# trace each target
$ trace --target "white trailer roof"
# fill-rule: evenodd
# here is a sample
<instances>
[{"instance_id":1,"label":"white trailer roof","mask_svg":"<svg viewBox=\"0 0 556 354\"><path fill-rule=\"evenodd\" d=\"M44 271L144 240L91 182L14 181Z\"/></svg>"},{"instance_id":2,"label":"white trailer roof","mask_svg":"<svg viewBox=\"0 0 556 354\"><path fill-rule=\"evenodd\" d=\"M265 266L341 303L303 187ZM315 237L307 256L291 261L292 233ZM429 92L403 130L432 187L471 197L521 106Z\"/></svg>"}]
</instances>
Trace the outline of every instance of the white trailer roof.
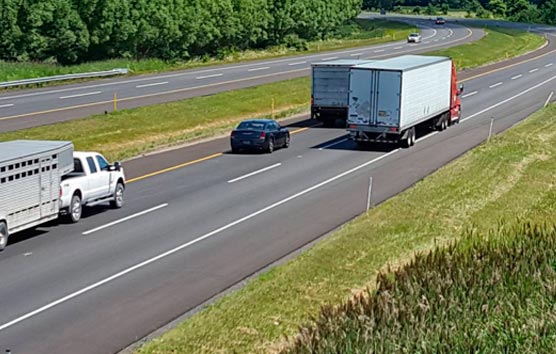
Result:
<instances>
[{"instance_id":1,"label":"white trailer roof","mask_svg":"<svg viewBox=\"0 0 556 354\"><path fill-rule=\"evenodd\" d=\"M68 146L72 146L72 142L64 141L48 141L26 140L14 140L16 141L2 142L0 144L0 163L22 158L31 157L43 153L60 149Z\"/></svg>"},{"instance_id":2,"label":"white trailer roof","mask_svg":"<svg viewBox=\"0 0 556 354\"><path fill-rule=\"evenodd\" d=\"M349 59L337 59L339 60L326 61L324 62L312 63L312 66L353 66L366 64L375 62L377 60L371 60Z\"/></svg>"},{"instance_id":3,"label":"white trailer roof","mask_svg":"<svg viewBox=\"0 0 556 354\"><path fill-rule=\"evenodd\" d=\"M385 70L400 71L407 71L434 64L449 60L449 57L432 56L408 55L407 55L381 60L376 62L358 65L354 68L371 69Z\"/></svg>"}]
</instances>

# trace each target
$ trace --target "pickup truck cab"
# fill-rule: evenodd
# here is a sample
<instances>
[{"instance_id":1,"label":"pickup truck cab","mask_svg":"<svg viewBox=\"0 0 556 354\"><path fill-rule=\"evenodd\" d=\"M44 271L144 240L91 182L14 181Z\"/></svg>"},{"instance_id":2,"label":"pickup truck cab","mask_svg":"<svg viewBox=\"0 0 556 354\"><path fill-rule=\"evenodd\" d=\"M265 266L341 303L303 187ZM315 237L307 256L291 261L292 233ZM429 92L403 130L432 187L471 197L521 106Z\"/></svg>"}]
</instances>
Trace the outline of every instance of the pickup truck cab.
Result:
<instances>
[{"instance_id":1,"label":"pickup truck cab","mask_svg":"<svg viewBox=\"0 0 556 354\"><path fill-rule=\"evenodd\" d=\"M107 161L101 154L94 152L74 152L74 171L62 177L60 188L59 210L63 214L67 215L69 220L74 223L78 222L81 218L83 206L92 206L108 202L114 208L121 208L124 203L125 179L124 172L119 162L110 165Z\"/></svg>"}]
</instances>

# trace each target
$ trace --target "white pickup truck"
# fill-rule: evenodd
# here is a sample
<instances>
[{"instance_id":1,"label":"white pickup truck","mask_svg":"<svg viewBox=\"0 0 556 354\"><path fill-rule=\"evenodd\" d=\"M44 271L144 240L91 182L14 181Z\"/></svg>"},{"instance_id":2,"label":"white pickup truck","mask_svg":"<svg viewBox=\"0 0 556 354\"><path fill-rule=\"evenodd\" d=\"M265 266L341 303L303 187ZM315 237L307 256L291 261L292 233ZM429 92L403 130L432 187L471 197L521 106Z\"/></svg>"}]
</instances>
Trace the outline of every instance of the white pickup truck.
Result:
<instances>
[{"instance_id":1,"label":"white pickup truck","mask_svg":"<svg viewBox=\"0 0 556 354\"><path fill-rule=\"evenodd\" d=\"M108 202L114 208L121 208L124 202L125 180L124 172L119 162L117 162L112 165L100 154L95 152L74 152L74 171L62 177L60 188L59 210L63 214L67 215L69 220L74 223L80 220L83 206L92 206Z\"/></svg>"}]
</instances>

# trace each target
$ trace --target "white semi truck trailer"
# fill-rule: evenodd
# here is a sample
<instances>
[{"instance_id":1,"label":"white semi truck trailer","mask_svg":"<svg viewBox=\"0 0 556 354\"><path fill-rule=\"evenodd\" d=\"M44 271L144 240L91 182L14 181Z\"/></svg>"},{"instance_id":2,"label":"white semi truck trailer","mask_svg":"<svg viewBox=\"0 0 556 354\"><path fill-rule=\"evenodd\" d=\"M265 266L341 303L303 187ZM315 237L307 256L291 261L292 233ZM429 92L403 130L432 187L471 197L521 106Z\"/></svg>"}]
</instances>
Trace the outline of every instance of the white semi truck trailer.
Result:
<instances>
[{"instance_id":1,"label":"white semi truck trailer","mask_svg":"<svg viewBox=\"0 0 556 354\"><path fill-rule=\"evenodd\" d=\"M349 96L349 109L347 128L351 139L361 145L371 142L399 143L406 148L413 145L416 139L416 125L427 124L433 129L443 130L451 125L459 122L461 115L461 104L459 96L463 89L463 85L457 85L456 70L452 60L447 57L407 55L371 63L350 67Z\"/></svg>"}]
</instances>

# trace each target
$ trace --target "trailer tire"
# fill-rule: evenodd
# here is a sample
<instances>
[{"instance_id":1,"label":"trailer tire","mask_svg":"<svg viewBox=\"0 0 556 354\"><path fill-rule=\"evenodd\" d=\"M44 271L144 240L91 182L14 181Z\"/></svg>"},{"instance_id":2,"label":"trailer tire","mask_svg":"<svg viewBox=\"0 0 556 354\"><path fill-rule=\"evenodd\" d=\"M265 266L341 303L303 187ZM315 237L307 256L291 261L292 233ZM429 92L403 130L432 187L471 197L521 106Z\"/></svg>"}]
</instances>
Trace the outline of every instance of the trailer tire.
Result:
<instances>
[{"instance_id":1,"label":"trailer tire","mask_svg":"<svg viewBox=\"0 0 556 354\"><path fill-rule=\"evenodd\" d=\"M68 217L70 222L73 223L77 223L81 218L82 214L82 210L81 197L77 193L72 196L72 197L68 211Z\"/></svg>"},{"instance_id":2,"label":"trailer tire","mask_svg":"<svg viewBox=\"0 0 556 354\"><path fill-rule=\"evenodd\" d=\"M110 206L115 209L118 209L123 207L124 203L124 193L125 189L124 185L120 182L118 182L114 193L114 200L110 202Z\"/></svg>"},{"instance_id":3,"label":"trailer tire","mask_svg":"<svg viewBox=\"0 0 556 354\"><path fill-rule=\"evenodd\" d=\"M403 148L408 148L414 145L415 144L416 136L416 132L415 127L412 127L407 130L406 136L407 137L400 140L400 146Z\"/></svg>"},{"instance_id":4,"label":"trailer tire","mask_svg":"<svg viewBox=\"0 0 556 354\"><path fill-rule=\"evenodd\" d=\"M5 221L0 221L0 251L1 251L7 246L9 235L7 225Z\"/></svg>"},{"instance_id":5,"label":"trailer tire","mask_svg":"<svg viewBox=\"0 0 556 354\"><path fill-rule=\"evenodd\" d=\"M410 146L414 146L416 142L416 131L415 127L411 127L413 128L410 128Z\"/></svg>"}]
</instances>

